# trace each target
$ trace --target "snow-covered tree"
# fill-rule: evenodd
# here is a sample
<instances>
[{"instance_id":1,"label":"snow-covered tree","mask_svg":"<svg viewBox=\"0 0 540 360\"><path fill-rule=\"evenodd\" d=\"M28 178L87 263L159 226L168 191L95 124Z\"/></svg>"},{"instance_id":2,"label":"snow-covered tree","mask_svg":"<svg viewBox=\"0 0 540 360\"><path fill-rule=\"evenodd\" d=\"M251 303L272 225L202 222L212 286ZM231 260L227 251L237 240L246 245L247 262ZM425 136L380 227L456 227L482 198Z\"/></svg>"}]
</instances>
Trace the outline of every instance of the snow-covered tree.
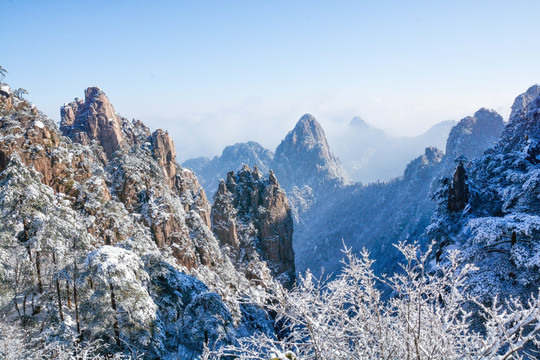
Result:
<instances>
[{"instance_id":1,"label":"snow-covered tree","mask_svg":"<svg viewBox=\"0 0 540 360\"><path fill-rule=\"evenodd\" d=\"M82 321L91 338L103 338L121 347L130 343L141 350L153 345L153 330L155 325L157 307L150 296L147 289L148 275L140 258L131 251L117 247L107 245L89 253L80 274L79 282L82 289L84 285L85 296L81 306Z\"/></svg>"},{"instance_id":2,"label":"snow-covered tree","mask_svg":"<svg viewBox=\"0 0 540 360\"><path fill-rule=\"evenodd\" d=\"M78 213L71 209L69 202L60 194L54 194L53 190L40 182L41 175L33 169L26 167L18 155L14 154L0 180L0 206L4 220L0 225L0 258L6 258L1 264L0 277L6 288L5 294L9 297L19 315L35 315L42 313L40 321L64 321L64 311L72 306L72 296L76 293L72 290L74 277L73 269L80 260L81 253L90 249L94 241L92 236L88 233ZM27 304L31 303L31 311L27 312ZM77 303L76 296L73 300Z\"/></svg>"},{"instance_id":3,"label":"snow-covered tree","mask_svg":"<svg viewBox=\"0 0 540 360\"><path fill-rule=\"evenodd\" d=\"M286 359L295 358L320 360L325 359L512 359L523 355L525 345L539 340L540 322L540 300L532 296L525 306L517 298L503 305L494 300L491 306L483 306L467 294L467 277L476 269L471 265L460 264L457 252L450 252L448 263L434 273L428 272L431 249L421 255L418 246L401 244L397 246L405 257L403 272L387 277L376 277L371 269L373 262L365 251L358 258L348 249L343 273L333 280L327 282L316 279L308 272L292 291L278 291L259 303L277 314L277 320L283 324L282 338L278 339L262 334L241 339L237 345L221 349L215 356L232 356L236 359ZM389 289L389 300L384 300L380 287ZM478 328L478 321L482 319L483 329ZM476 306L480 308L479 312L470 311Z\"/></svg>"}]
</instances>

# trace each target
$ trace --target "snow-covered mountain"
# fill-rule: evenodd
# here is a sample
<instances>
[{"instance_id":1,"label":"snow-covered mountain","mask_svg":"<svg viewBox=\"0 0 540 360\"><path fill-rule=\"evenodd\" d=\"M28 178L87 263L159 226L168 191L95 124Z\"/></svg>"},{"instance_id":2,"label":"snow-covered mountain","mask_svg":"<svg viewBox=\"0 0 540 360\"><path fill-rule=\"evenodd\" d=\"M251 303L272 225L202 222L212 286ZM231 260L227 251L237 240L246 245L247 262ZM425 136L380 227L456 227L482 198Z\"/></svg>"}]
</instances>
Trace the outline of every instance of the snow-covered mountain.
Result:
<instances>
[{"instance_id":1,"label":"snow-covered mountain","mask_svg":"<svg viewBox=\"0 0 540 360\"><path fill-rule=\"evenodd\" d=\"M283 284L290 286L294 280L294 258L292 246L292 221L284 192L274 177L256 182L262 201L252 205L259 216L254 216L249 224L261 233L263 237L244 237L236 251L252 253L245 265L231 256L226 240L215 236L211 230L219 225L212 222L210 214L220 212L211 208L205 193L192 172L176 164L174 143L166 131L158 130L152 132L140 121L129 121L117 114L104 92L95 87L85 90L85 99L65 104L61 109L62 120L59 128L34 107L4 86L0 98L0 209L5 218L0 227L0 276L3 284L1 300L2 314L11 319L24 319L26 336L19 335L22 348L47 350L47 346L63 347L62 342L77 337L84 342L103 341L101 348L113 352L131 349L132 355L143 354L145 359L166 357L191 358L202 352L204 344L231 344L239 337L249 335L254 327L273 335L272 322L264 311L238 301L241 296L257 296L276 286L273 275L279 276ZM239 213L234 206L250 201L248 192L238 191L230 213L221 210L221 218L230 218Z\"/></svg>"},{"instance_id":2,"label":"snow-covered mountain","mask_svg":"<svg viewBox=\"0 0 540 360\"><path fill-rule=\"evenodd\" d=\"M199 163L195 159L183 164L201 165L198 170L203 178L208 174L225 178L228 164L234 170L250 160L260 168L273 169L287 193L295 221L294 243L296 258L296 268L301 272L310 269L317 275L322 267L328 272L339 272L343 243L357 251L364 247L371 251L377 260L375 268L382 271L394 270L399 254L392 245L400 240L413 239L421 240L425 228L429 223L435 207L430 197L438 186L438 178L452 175L456 165L454 160L461 155L471 159L479 156L497 141L504 125L502 117L491 110L481 109L473 115L463 119L448 131L448 126L454 122L443 122L425 135L428 140L446 133L446 154L434 147L425 148L424 154L409 163L400 177L388 182L382 182L366 185L350 182L340 162L331 150L322 127L313 116L305 114L277 148L273 158L272 153L255 143L237 144L226 149L221 157L215 157L211 162ZM397 147L393 149L396 156L402 156L401 149L407 147L382 131L372 127L360 118L354 118L350 125L365 134L366 141L365 146L376 145L389 141Z\"/></svg>"},{"instance_id":3,"label":"snow-covered mountain","mask_svg":"<svg viewBox=\"0 0 540 360\"><path fill-rule=\"evenodd\" d=\"M211 159L203 157L188 160L182 163L183 167L191 169L196 173L199 180L204 189L210 194L214 194L217 190L220 179L226 179L226 174L230 171L240 169L244 163L251 166L257 165L260 171L264 174L268 174L274 157L274 153L266 149L256 142L251 141L246 143L239 143L225 147L221 155Z\"/></svg>"},{"instance_id":4,"label":"snow-covered mountain","mask_svg":"<svg viewBox=\"0 0 540 360\"><path fill-rule=\"evenodd\" d=\"M424 153L407 164L402 176L391 181L365 185L350 181L336 155L331 150L322 127L312 115L304 114L273 153L253 142L227 147L219 158L191 160L188 164L204 177L203 184L214 194L212 206L193 171L176 164L176 151L171 136L160 128L153 132L140 121L130 121L118 115L104 92L94 86L85 90L85 98L64 104L60 128L5 84L0 85L0 210L4 218L0 225L0 334L3 348L17 349L19 357L53 356L79 345L81 352L123 353L150 359L199 357L207 345L215 349L262 331L264 343L276 343L283 329L263 308L287 297L281 286L293 287L297 271L340 273L343 243L355 254L363 247L372 253L375 273L396 271L399 256L392 244L401 241L418 241L422 247L435 239L431 270L445 264L450 250L460 249L464 260L480 268L468 280L472 293L488 303L494 294L527 296L538 287L540 220L540 97L537 85L516 98L508 125L494 110L480 109L451 128L444 153L433 146L425 148ZM357 118L351 124L373 140L386 135ZM309 274L299 279L312 291ZM246 303L248 296L262 307Z\"/></svg>"},{"instance_id":5,"label":"snow-covered mountain","mask_svg":"<svg viewBox=\"0 0 540 360\"><path fill-rule=\"evenodd\" d=\"M495 294L514 295L526 295L537 291L540 280L539 274L540 224L540 97L531 98L531 91L536 86L519 96L514 104L512 115L497 144L478 158L464 162L463 175L459 184L460 178L456 175L439 189L437 195L438 207L426 232L429 238L437 241L436 260L443 261L447 252L452 249L459 249L466 262L474 263L479 269L472 276L470 283L473 294L488 300ZM461 195L464 206L456 207L452 205L451 189L458 186L462 188Z\"/></svg>"},{"instance_id":6,"label":"snow-covered mountain","mask_svg":"<svg viewBox=\"0 0 540 360\"><path fill-rule=\"evenodd\" d=\"M239 270L245 273L247 278L264 286L270 281L263 278L271 279L275 278L288 287L292 287L296 278L293 245L293 220L285 192L281 189L274 173L271 170L268 179L264 179L256 166L252 170L245 164L242 169L236 174L232 171L227 174L227 180L220 182L218 190L215 195L212 210L212 229L217 237L227 250Z\"/></svg>"},{"instance_id":7,"label":"snow-covered mountain","mask_svg":"<svg viewBox=\"0 0 540 360\"><path fill-rule=\"evenodd\" d=\"M339 187L350 182L338 159L331 151L323 129L319 122L311 114L306 114L300 118L293 130L289 132L276 149L273 165L276 173L283 183L287 190L293 187L308 186L315 190L323 188Z\"/></svg>"},{"instance_id":8,"label":"snow-covered mountain","mask_svg":"<svg viewBox=\"0 0 540 360\"><path fill-rule=\"evenodd\" d=\"M360 117L354 117L347 127L332 136L333 149L341 161L345 170L352 180L366 184L379 181L387 181L402 175L407 164L413 159L421 155L426 147L436 147L440 149L444 148L450 130L457 122L450 120L441 122L433 126L424 133L416 136L407 137L403 136L394 136L369 124Z\"/></svg>"},{"instance_id":9,"label":"snow-covered mountain","mask_svg":"<svg viewBox=\"0 0 540 360\"><path fill-rule=\"evenodd\" d=\"M241 168L245 164L256 167L265 174L272 169L282 185L287 192L295 220L299 220L299 213L307 210L314 202L330 193L335 189L351 183L339 160L330 149L323 129L319 122L310 114L306 114L299 119L294 129L289 132L276 149L275 154L255 142L239 143L225 148L221 156L209 160L204 158L191 159L183 163L185 167L190 168L195 172L208 191L213 193L216 185L211 185L215 179L226 179L229 171Z\"/></svg>"},{"instance_id":10,"label":"snow-covered mountain","mask_svg":"<svg viewBox=\"0 0 540 360\"><path fill-rule=\"evenodd\" d=\"M493 111L481 109L472 116L463 119L452 128L447 143L447 154L433 147L426 148L424 154L409 163L401 177L389 182L364 185L358 184L337 188L322 201L314 204L302 216L295 229L295 246L297 267L300 272L310 268L315 274L319 274L321 268L330 273L338 273L341 266L343 244L358 251L365 247L376 261L374 268L381 272L394 272L401 254L392 245L403 240L417 240L424 244L427 240L423 238L424 229L429 225L431 217L435 209L431 196L439 185L438 179L450 175L454 170L456 165L454 161L458 156L464 156L471 159L481 155L487 148L495 144L503 128L503 118Z\"/></svg>"}]
</instances>

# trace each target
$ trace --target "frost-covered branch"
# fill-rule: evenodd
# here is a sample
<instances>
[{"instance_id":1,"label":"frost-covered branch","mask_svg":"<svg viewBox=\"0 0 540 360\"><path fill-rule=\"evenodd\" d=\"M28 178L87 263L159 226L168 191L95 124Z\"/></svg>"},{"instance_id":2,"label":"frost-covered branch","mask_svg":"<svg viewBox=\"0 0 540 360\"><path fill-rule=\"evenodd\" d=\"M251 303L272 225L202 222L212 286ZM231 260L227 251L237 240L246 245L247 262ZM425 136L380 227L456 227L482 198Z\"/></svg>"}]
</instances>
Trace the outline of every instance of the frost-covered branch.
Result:
<instances>
[{"instance_id":1,"label":"frost-covered branch","mask_svg":"<svg viewBox=\"0 0 540 360\"><path fill-rule=\"evenodd\" d=\"M276 314L276 321L282 325L282 338L278 339L261 334L241 339L236 346L230 346L217 351L216 357L230 356L242 360L283 358L287 351L299 359L314 360L329 359L509 359L522 355L525 345L539 340L540 324L540 301L535 297L531 298L525 307L519 299L512 299L503 305L495 301L492 306L487 307L468 295L467 279L470 273L476 270L474 266L460 263L458 252L450 252L447 263L434 272L429 267L430 249L422 254L416 244L401 244L396 245L405 258L402 272L388 277L376 277L371 268L373 262L365 250L358 257L349 249L345 249L344 271L332 281L317 280L308 272L299 278L297 286L292 290L277 293L258 303ZM388 300L384 300L379 289L384 287L388 289L390 296ZM485 331L480 331L477 326L480 321L484 322ZM476 306L482 310L480 314L472 311Z\"/></svg>"}]
</instances>

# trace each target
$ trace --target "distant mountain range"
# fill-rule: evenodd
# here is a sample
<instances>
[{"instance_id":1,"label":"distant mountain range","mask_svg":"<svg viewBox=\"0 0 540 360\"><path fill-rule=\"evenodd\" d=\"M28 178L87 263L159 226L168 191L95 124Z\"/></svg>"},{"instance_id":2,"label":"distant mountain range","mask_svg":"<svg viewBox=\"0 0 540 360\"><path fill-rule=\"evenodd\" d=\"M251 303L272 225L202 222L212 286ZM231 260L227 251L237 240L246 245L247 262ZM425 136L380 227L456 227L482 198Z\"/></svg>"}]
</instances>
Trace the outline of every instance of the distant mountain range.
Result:
<instances>
[{"instance_id":1,"label":"distant mountain range","mask_svg":"<svg viewBox=\"0 0 540 360\"><path fill-rule=\"evenodd\" d=\"M361 182L365 184L380 181L387 181L402 175L408 162L422 154L425 148L431 146L444 149L449 132L456 122L452 120L443 121L433 126L423 134L409 137L401 136L394 136L369 124L360 117L355 117L350 122L346 129L332 138L333 150L339 158L349 177L354 181Z\"/></svg>"},{"instance_id":2,"label":"distant mountain range","mask_svg":"<svg viewBox=\"0 0 540 360\"><path fill-rule=\"evenodd\" d=\"M391 135L386 131L372 126L359 117L355 117L350 122L346 129L333 137L332 149L333 163L339 158L341 176L355 182L367 183L381 181L387 181L402 175L408 162L423 153L425 148L431 146L444 149L449 132L456 122L452 120L440 122L421 135L409 137L400 137ZM215 189L217 181L224 176L229 169L237 168L243 163L257 165L262 172L266 172L271 168L279 168L280 158L274 160L274 152L261 146L255 141L227 146L220 155L213 158L202 157L185 160L182 165L193 170L199 175L202 186L211 194ZM328 148L328 141L325 136L320 142ZM317 127L322 128L317 121ZM313 118L312 114L307 116Z\"/></svg>"}]
</instances>

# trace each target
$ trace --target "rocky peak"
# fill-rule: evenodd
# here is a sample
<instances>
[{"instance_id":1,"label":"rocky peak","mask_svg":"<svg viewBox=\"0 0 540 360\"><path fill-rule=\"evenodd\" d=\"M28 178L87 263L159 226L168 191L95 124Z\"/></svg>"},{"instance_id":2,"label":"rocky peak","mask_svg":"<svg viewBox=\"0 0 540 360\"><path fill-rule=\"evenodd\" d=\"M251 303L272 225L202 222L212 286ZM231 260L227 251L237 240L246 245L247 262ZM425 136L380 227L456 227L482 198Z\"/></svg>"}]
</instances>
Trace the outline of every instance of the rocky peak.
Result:
<instances>
[{"instance_id":1,"label":"rocky peak","mask_svg":"<svg viewBox=\"0 0 540 360\"><path fill-rule=\"evenodd\" d=\"M310 114L304 114L300 119L294 128L277 147L274 160L276 173L287 189L297 186L308 185L313 187L317 187L328 182L336 184L343 184L349 182L348 178L345 173L338 158L331 152L323 129L319 122Z\"/></svg>"},{"instance_id":2,"label":"rocky peak","mask_svg":"<svg viewBox=\"0 0 540 360\"><path fill-rule=\"evenodd\" d=\"M362 129L370 129L371 127L364 119L358 116L356 116L349 122L349 126L353 128Z\"/></svg>"},{"instance_id":3,"label":"rocky peak","mask_svg":"<svg viewBox=\"0 0 540 360\"><path fill-rule=\"evenodd\" d=\"M529 88L526 92L517 96L511 108L510 121L518 114L524 111L526 112L528 107L530 103L536 99L540 94L540 87L537 83Z\"/></svg>"},{"instance_id":4,"label":"rocky peak","mask_svg":"<svg viewBox=\"0 0 540 360\"><path fill-rule=\"evenodd\" d=\"M174 144L172 139L169 135L167 131L159 129L152 134L151 139L153 156L158 162L160 167L162 167L165 175L169 179L173 180L176 175L176 152Z\"/></svg>"},{"instance_id":5,"label":"rocky peak","mask_svg":"<svg viewBox=\"0 0 540 360\"><path fill-rule=\"evenodd\" d=\"M497 146L499 148L505 152L517 151L527 153L527 158L531 163L535 164L540 161L540 94L536 97L529 101L526 107L521 111L516 113L506 127ZM524 94L517 97L519 98Z\"/></svg>"},{"instance_id":6,"label":"rocky peak","mask_svg":"<svg viewBox=\"0 0 540 360\"><path fill-rule=\"evenodd\" d=\"M273 173L268 179L264 179L256 168L252 170L245 164L238 173L229 172L226 181L221 181L214 197L214 204L212 208L212 228L216 236L223 246L228 247L236 260L237 268L245 273L248 278L256 282L263 282L264 276L264 271L260 270L260 260L264 261L273 276L286 286L292 286L295 276L294 253L292 243L293 224L291 213L285 193L279 186Z\"/></svg>"},{"instance_id":7,"label":"rocky peak","mask_svg":"<svg viewBox=\"0 0 540 360\"><path fill-rule=\"evenodd\" d=\"M149 140L152 145L152 157L157 161L159 166L162 170L168 186L170 188L183 199L186 212L194 210L198 213L205 224L210 228L210 207L204 190L200 185L198 179L192 171L177 166L176 161L176 152L174 143L168 132L158 129L150 136Z\"/></svg>"},{"instance_id":8,"label":"rocky peak","mask_svg":"<svg viewBox=\"0 0 540 360\"><path fill-rule=\"evenodd\" d=\"M243 164L255 164L262 174L267 174L272 164L274 155L272 151L266 149L255 141L250 141L245 143L237 143L233 145L225 147L220 156L216 156L212 159L206 158L198 158L185 161L182 166L192 169L197 175L202 185L207 193L214 194L221 178L225 177L227 173L232 169L238 169Z\"/></svg>"},{"instance_id":9,"label":"rocky peak","mask_svg":"<svg viewBox=\"0 0 540 360\"><path fill-rule=\"evenodd\" d=\"M61 120L60 129L64 135L69 137L73 140L81 143L86 146L93 140L97 140L104 150L109 160L112 155L120 146L124 140L122 130L122 124L112 105L104 92L97 87L90 87L85 90L85 100L83 101L78 99L65 105L61 108Z\"/></svg>"},{"instance_id":10,"label":"rocky peak","mask_svg":"<svg viewBox=\"0 0 540 360\"><path fill-rule=\"evenodd\" d=\"M473 159L482 155L485 150L494 146L499 138L504 128L504 123L503 119L496 111L483 108L476 112L473 116L469 116L463 119L451 129L446 146L446 156L448 160L452 162L457 158L462 155L470 159Z\"/></svg>"},{"instance_id":11,"label":"rocky peak","mask_svg":"<svg viewBox=\"0 0 540 360\"><path fill-rule=\"evenodd\" d=\"M305 114L300 119L293 130L287 136L285 140L282 144L291 146L297 150L310 150L316 147L320 148L320 150L324 155L328 155L330 152L323 128L313 115L309 114Z\"/></svg>"},{"instance_id":12,"label":"rocky peak","mask_svg":"<svg viewBox=\"0 0 540 360\"><path fill-rule=\"evenodd\" d=\"M426 176L431 176L431 174L426 174L427 169L433 168L439 164L442 160L444 155L443 152L435 147L426 147L424 155L423 155L411 161L407 166L404 172L403 178L407 181L410 182L416 181L418 177Z\"/></svg>"},{"instance_id":13,"label":"rocky peak","mask_svg":"<svg viewBox=\"0 0 540 360\"><path fill-rule=\"evenodd\" d=\"M449 194L447 206L449 211L456 212L460 211L464 209L468 202L468 192L467 177L463 161L459 161L459 162L453 175L452 183L449 189Z\"/></svg>"},{"instance_id":14,"label":"rocky peak","mask_svg":"<svg viewBox=\"0 0 540 360\"><path fill-rule=\"evenodd\" d=\"M41 175L41 182L51 187L54 191L76 196L78 191L73 185L75 181L83 182L92 177L91 167L96 159L91 154L76 150L67 155L66 148L71 147L60 135L54 122L38 111L36 107L25 100L16 92L12 92L7 85L1 84L0 88L5 92L0 95L0 143L0 172L5 170L12 155L16 152L25 165L34 167ZM106 186L99 184L105 199L109 196Z\"/></svg>"}]
</instances>

